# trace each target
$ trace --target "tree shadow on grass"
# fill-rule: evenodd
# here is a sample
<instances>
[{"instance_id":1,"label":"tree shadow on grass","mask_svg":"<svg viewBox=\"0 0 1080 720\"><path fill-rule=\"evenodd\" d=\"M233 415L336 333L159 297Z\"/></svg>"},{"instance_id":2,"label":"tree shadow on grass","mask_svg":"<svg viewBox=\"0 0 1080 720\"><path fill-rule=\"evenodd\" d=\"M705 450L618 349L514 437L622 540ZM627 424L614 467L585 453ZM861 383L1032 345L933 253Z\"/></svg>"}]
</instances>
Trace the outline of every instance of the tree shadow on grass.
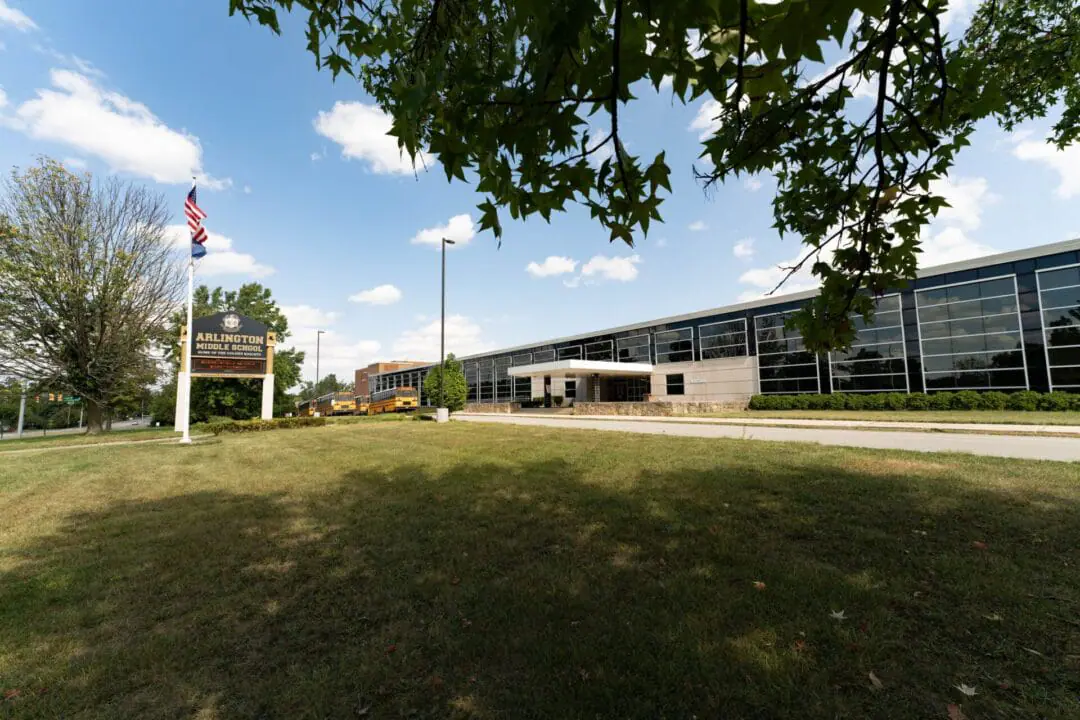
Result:
<instances>
[{"instance_id":1,"label":"tree shadow on grass","mask_svg":"<svg viewBox=\"0 0 1080 720\"><path fill-rule=\"evenodd\" d=\"M1076 717L1080 514L1075 503L1049 493L1021 497L946 483L929 493L933 465L821 476L806 466L743 472L641 470L617 486L596 482L559 459L537 463L462 463L435 475L421 465L401 464L379 472L349 471L331 493L296 495L189 494L158 501L125 503L68 518L61 531L22 551L15 569L0 575L0 689L19 688L19 696L0 702L0 717L180 718L517 717L944 717L946 703L963 701L970 717ZM967 700L952 687L961 683L978 686L981 695ZM988 537L985 551L971 544Z\"/></svg>"}]
</instances>

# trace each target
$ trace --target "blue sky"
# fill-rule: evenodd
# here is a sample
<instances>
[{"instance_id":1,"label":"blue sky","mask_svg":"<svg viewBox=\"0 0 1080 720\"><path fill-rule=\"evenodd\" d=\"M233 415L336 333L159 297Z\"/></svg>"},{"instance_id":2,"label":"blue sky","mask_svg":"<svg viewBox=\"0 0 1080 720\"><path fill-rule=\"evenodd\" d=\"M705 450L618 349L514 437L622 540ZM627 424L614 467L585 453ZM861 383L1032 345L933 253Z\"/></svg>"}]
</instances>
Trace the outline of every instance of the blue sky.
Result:
<instances>
[{"instance_id":1,"label":"blue sky","mask_svg":"<svg viewBox=\"0 0 1080 720\"><path fill-rule=\"evenodd\" d=\"M501 249L489 234L474 233L479 197L466 183L448 184L440 168L415 173L398 157L384 118L354 82L316 71L297 22L288 23L283 38L228 14L226 1L186 3L181 13L175 3L111 0L106 18L97 5L77 0L0 0L0 168L27 164L44 153L96 173L115 174L143 183L175 199L176 224L182 222L182 202L192 173L201 176L200 203L209 215L210 253L197 270L197 281L232 288L252 279L267 284L290 315L293 344L314 354L314 330L324 328L321 370L344 374L377 359L438 357L439 246L422 242L448 232L460 241L448 257L448 349L463 354L711 307L757 296L771 288L779 274L776 266L798 256L798 240L771 231L770 177L732 181L706 197L690 170L710 114L702 101L684 107L664 93L647 94L626 113L622 122L630 150L648 156L667 149L674 189L661 210L665 219L633 248L608 243L606 233L578 209L544 222L506 223ZM990 125L981 129L939 191L953 204L926 233L924 266L1080 236L1080 145L1060 153L1044 143L1049 120L1008 133ZM960 28L969 2L959 2L951 27ZM787 289L804 289L809 279L796 276Z\"/></svg>"}]
</instances>

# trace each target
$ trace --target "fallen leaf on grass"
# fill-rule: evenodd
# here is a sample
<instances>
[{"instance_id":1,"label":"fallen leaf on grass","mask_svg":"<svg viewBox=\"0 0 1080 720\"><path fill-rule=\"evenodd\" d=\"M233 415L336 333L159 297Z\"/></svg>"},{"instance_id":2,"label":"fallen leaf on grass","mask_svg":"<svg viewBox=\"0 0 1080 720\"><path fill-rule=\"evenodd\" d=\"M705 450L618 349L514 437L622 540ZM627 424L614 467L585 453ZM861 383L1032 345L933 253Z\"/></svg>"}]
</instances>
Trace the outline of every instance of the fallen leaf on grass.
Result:
<instances>
[{"instance_id":1,"label":"fallen leaf on grass","mask_svg":"<svg viewBox=\"0 0 1080 720\"><path fill-rule=\"evenodd\" d=\"M1040 657L1043 657L1043 654L1040 652L1031 648L1026 648L1022 648L1027 652Z\"/></svg>"},{"instance_id":2,"label":"fallen leaf on grass","mask_svg":"<svg viewBox=\"0 0 1080 720\"><path fill-rule=\"evenodd\" d=\"M876 675L872 670L868 674L869 679L872 684L874 688L879 690L883 688L883 683Z\"/></svg>"},{"instance_id":3,"label":"fallen leaf on grass","mask_svg":"<svg viewBox=\"0 0 1080 720\"><path fill-rule=\"evenodd\" d=\"M976 688L965 684L962 684L955 686L960 692L969 697L975 696L977 693Z\"/></svg>"},{"instance_id":4,"label":"fallen leaf on grass","mask_svg":"<svg viewBox=\"0 0 1080 720\"><path fill-rule=\"evenodd\" d=\"M995 622L1000 622L1003 620L1002 616L996 613L985 615L984 616L985 619Z\"/></svg>"},{"instance_id":5,"label":"fallen leaf on grass","mask_svg":"<svg viewBox=\"0 0 1080 720\"><path fill-rule=\"evenodd\" d=\"M4 699L9 700L17 697L20 695L20 691L17 689L11 689L4 691Z\"/></svg>"},{"instance_id":6,"label":"fallen leaf on grass","mask_svg":"<svg viewBox=\"0 0 1080 720\"><path fill-rule=\"evenodd\" d=\"M793 649L797 652L803 652L806 648L806 644L804 640L800 639L796 639L794 643Z\"/></svg>"},{"instance_id":7,"label":"fallen leaf on grass","mask_svg":"<svg viewBox=\"0 0 1080 720\"><path fill-rule=\"evenodd\" d=\"M947 707L949 720L967 720L967 716L963 712L960 706L955 704L949 704Z\"/></svg>"},{"instance_id":8,"label":"fallen leaf on grass","mask_svg":"<svg viewBox=\"0 0 1080 720\"><path fill-rule=\"evenodd\" d=\"M397 649L395 644L390 644L392 645L387 646L386 651L387 654L394 653Z\"/></svg>"},{"instance_id":9,"label":"fallen leaf on grass","mask_svg":"<svg viewBox=\"0 0 1080 720\"><path fill-rule=\"evenodd\" d=\"M846 619L845 610L841 610L837 611L833 611L830 613L830 617L838 621L842 621Z\"/></svg>"},{"instance_id":10,"label":"fallen leaf on grass","mask_svg":"<svg viewBox=\"0 0 1080 720\"><path fill-rule=\"evenodd\" d=\"M988 548L987 543L980 541L972 541L972 548L979 550L987 550Z\"/></svg>"},{"instance_id":11,"label":"fallen leaf on grass","mask_svg":"<svg viewBox=\"0 0 1080 720\"><path fill-rule=\"evenodd\" d=\"M461 581L460 578L455 576L450 580L450 584L455 586L459 585Z\"/></svg>"},{"instance_id":12,"label":"fallen leaf on grass","mask_svg":"<svg viewBox=\"0 0 1080 720\"><path fill-rule=\"evenodd\" d=\"M766 586L765 582L759 581L753 581L752 585L756 590L761 591L765 590Z\"/></svg>"}]
</instances>

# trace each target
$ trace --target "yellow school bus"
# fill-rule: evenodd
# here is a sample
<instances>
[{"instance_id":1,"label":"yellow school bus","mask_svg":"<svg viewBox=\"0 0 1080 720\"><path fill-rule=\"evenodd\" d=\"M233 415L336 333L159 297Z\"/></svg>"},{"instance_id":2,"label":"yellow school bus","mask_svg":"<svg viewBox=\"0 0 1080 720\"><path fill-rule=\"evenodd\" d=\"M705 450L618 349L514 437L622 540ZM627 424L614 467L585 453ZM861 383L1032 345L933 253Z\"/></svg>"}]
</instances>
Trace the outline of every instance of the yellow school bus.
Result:
<instances>
[{"instance_id":1,"label":"yellow school bus","mask_svg":"<svg viewBox=\"0 0 1080 720\"><path fill-rule=\"evenodd\" d=\"M314 404L315 411L321 416L350 415L354 413L356 405L354 395L350 392L337 392L327 394L315 399Z\"/></svg>"},{"instance_id":2,"label":"yellow school bus","mask_svg":"<svg viewBox=\"0 0 1080 720\"><path fill-rule=\"evenodd\" d=\"M418 406L418 397L415 387L398 387L377 392L372 394L368 406L367 415L374 415L393 412L404 412L415 410Z\"/></svg>"},{"instance_id":3,"label":"yellow school bus","mask_svg":"<svg viewBox=\"0 0 1080 720\"><path fill-rule=\"evenodd\" d=\"M368 415L369 399L367 396L356 395L354 398L354 409L353 414L358 415Z\"/></svg>"},{"instance_id":4,"label":"yellow school bus","mask_svg":"<svg viewBox=\"0 0 1080 720\"><path fill-rule=\"evenodd\" d=\"M314 405L314 401L310 400L298 401L296 404L298 417L312 417L315 409Z\"/></svg>"}]
</instances>

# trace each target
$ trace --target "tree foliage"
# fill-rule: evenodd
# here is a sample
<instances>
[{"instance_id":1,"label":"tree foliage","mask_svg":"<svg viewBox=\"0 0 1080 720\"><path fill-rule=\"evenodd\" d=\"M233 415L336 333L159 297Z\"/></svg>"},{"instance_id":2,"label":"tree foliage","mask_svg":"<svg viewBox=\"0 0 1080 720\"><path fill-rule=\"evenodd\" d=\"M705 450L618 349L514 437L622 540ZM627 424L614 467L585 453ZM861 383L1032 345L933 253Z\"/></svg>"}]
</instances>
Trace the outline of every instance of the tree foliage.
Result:
<instances>
[{"instance_id":1,"label":"tree foliage","mask_svg":"<svg viewBox=\"0 0 1080 720\"><path fill-rule=\"evenodd\" d=\"M305 381L302 386L297 396L299 400L306 401L331 393L342 392L352 392L354 389L354 382L339 380L335 373L331 373L321 378L320 378L317 384L310 381Z\"/></svg>"},{"instance_id":2,"label":"tree foliage","mask_svg":"<svg viewBox=\"0 0 1080 720\"><path fill-rule=\"evenodd\" d=\"M27 170L13 170L0 195L0 374L30 380L52 390L79 395L86 405L89 432L101 431L103 418L122 396L157 373L152 347L163 339L169 316L180 300L182 273L163 231L170 217L163 196L114 178L98 182L89 174L73 174L53 160L43 159Z\"/></svg>"},{"instance_id":3,"label":"tree foliage","mask_svg":"<svg viewBox=\"0 0 1080 720\"><path fill-rule=\"evenodd\" d=\"M237 291L200 285L193 293L193 317L201 317L221 312L232 311L263 322L276 334L277 342L274 359L274 414L278 416L296 410L288 391L300 382L300 372L305 353L283 346L289 335L288 320L273 298L271 289L257 283L245 283ZM191 410L193 421L206 421L212 417L225 417L235 419L259 418L261 412L262 380L235 378L195 378L192 383ZM174 421L169 406L175 407L175 376L170 385L162 390L161 397L154 402L154 419L166 422ZM170 354L174 362L174 373L180 357L179 332L186 322L186 310L173 314Z\"/></svg>"},{"instance_id":4,"label":"tree foliage","mask_svg":"<svg viewBox=\"0 0 1080 720\"><path fill-rule=\"evenodd\" d=\"M355 76L393 120L391 133L413 159L430 149L450 179L474 179L487 198L480 206L482 227L501 235L500 208L516 219L538 214L546 219L571 203L582 203L614 239L630 244L656 221L671 170L662 148L642 148L653 157L631 153L622 139L621 121L637 96L669 80L672 96L682 102L709 100L716 114L695 173L707 189L746 173L772 172L776 177L775 228L802 238L806 253L790 272L809 266L822 283L822 293L798 319L809 345L818 349L846 345L854 335L851 311L870 316L873 296L914 276L921 230L945 202L931 192L931 180L943 178L979 120L990 117L1007 127L1065 105L1052 139L1062 146L1077 138L1080 103L1080 6L1073 0L983 0L965 37L950 37L941 23L947 0L782 0L765 4L750 0L574 0L337 0L230 0L230 8L280 33L278 9L307 11L307 43L319 67Z\"/></svg>"},{"instance_id":5,"label":"tree foliage","mask_svg":"<svg viewBox=\"0 0 1080 720\"><path fill-rule=\"evenodd\" d=\"M431 403L438 405L443 396L443 377L445 373L445 406L452 412L462 410L465 406L467 398L467 384L461 364L452 353L447 355L442 367L437 366L431 369L424 380L424 393Z\"/></svg>"}]
</instances>

